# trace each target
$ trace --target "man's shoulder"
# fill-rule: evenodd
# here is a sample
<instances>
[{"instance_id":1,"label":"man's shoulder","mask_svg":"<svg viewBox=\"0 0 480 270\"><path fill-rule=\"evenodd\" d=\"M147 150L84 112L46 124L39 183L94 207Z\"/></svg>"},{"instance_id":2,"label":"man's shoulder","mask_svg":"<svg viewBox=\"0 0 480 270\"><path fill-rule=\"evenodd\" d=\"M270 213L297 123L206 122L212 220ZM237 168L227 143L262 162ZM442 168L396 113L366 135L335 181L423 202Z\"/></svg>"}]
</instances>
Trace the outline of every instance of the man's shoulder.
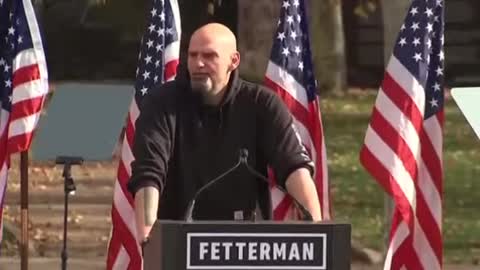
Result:
<instances>
[{"instance_id":1,"label":"man's shoulder","mask_svg":"<svg viewBox=\"0 0 480 270\"><path fill-rule=\"evenodd\" d=\"M251 97L255 98L256 102L259 103L267 104L271 102L279 102L281 101L278 96L273 90L262 84L243 79L239 79L240 86L241 88L241 92L242 92L248 96Z\"/></svg>"},{"instance_id":2,"label":"man's shoulder","mask_svg":"<svg viewBox=\"0 0 480 270\"><path fill-rule=\"evenodd\" d=\"M147 93L143 98L145 100L149 102L153 103L157 105L167 105L167 106L171 105L175 106L179 105L180 101L181 101L182 97L186 92L183 86L176 81L169 81L164 83L160 85L156 85L150 88Z\"/></svg>"}]
</instances>

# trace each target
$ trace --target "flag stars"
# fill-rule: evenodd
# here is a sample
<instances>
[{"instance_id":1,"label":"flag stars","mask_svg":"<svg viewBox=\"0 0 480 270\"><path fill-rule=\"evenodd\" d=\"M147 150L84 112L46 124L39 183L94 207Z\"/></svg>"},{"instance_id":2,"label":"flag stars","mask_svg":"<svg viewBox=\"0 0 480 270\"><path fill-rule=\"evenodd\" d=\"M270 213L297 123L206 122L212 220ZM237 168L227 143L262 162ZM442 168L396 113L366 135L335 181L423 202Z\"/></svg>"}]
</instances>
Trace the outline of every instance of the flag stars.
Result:
<instances>
[{"instance_id":1,"label":"flag stars","mask_svg":"<svg viewBox=\"0 0 480 270\"><path fill-rule=\"evenodd\" d=\"M169 35L173 35L174 31L173 33L173 28L167 28L166 32L168 36Z\"/></svg>"},{"instance_id":2,"label":"flag stars","mask_svg":"<svg viewBox=\"0 0 480 270\"><path fill-rule=\"evenodd\" d=\"M147 79L150 78L150 72L145 71L142 75L144 78L145 81Z\"/></svg>"},{"instance_id":3,"label":"flag stars","mask_svg":"<svg viewBox=\"0 0 480 270\"><path fill-rule=\"evenodd\" d=\"M294 52L298 55L300 55L301 51L301 50L299 46L295 46Z\"/></svg>"},{"instance_id":4,"label":"flag stars","mask_svg":"<svg viewBox=\"0 0 480 270\"><path fill-rule=\"evenodd\" d=\"M286 20L289 24L293 24L294 22L293 16L287 16L287 20Z\"/></svg>"},{"instance_id":5,"label":"flag stars","mask_svg":"<svg viewBox=\"0 0 480 270\"><path fill-rule=\"evenodd\" d=\"M0 58L0 66L4 66L5 64L5 62L4 58ZM0 1L1 1L2 0L0 0Z\"/></svg>"},{"instance_id":6,"label":"flag stars","mask_svg":"<svg viewBox=\"0 0 480 270\"><path fill-rule=\"evenodd\" d=\"M10 88L12 85L11 81L8 79L5 81L5 86L8 88Z\"/></svg>"},{"instance_id":7,"label":"flag stars","mask_svg":"<svg viewBox=\"0 0 480 270\"><path fill-rule=\"evenodd\" d=\"M7 64L5 64L4 67L4 72L9 72L9 71L11 67Z\"/></svg>"},{"instance_id":8,"label":"flag stars","mask_svg":"<svg viewBox=\"0 0 480 270\"><path fill-rule=\"evenodd\" d=\"M425 14L429 17L433 16L433 10L431 8L427 8L425 11Z\"/></svg>"},{"instance_id":9,"label":"flag stars","mask_svg":"<svg viewBox=\"0 0 480 270\"><path fill-rule=\"evenodd\" d=\"M439 66L435 71L437 75L438 76L442 76L443 74L443 69Z\"/></svg>"},{"instance_id":10,"label":"flag stars","mask_svg":"<svg viewBox=\"0 0 480 270\"><path fill-rule=\"evenodd\" d=\"M282 42L285 38L285 33L284 32L280 32L277 37L278 40L279 38Z\"/></svg>"},{"instance_id":11,"label":"flag stars","mask_svg":"<svg viewBox=\"0 0 480 270\"><path fill-rule=\"evenodd\" d=\"M414 38L414 39L412 43L415 47L419 45L420 45L420 38Z\"/></svg>"},{"instance_id":12,"label":"flag stars","mask_svg":"<svg viewBox=\"0 0 480 270\"><path fill-rule=\"evenodd\" d=\"M432 42L431 39L428 39L426 42L426 44L429 50L432 46Z\"/></svg>"},{"instance_id":13,"label":"flag stars","mask_svg":"<svg viewBox=\"0 0 480 270\"><path fill-rule=\"evenodd\" d=\"M437 100L434 98L433 97L431 101L429 101L429 102L432 107L438 107L438 100Z\"/></svg>"},{"instance_id":14,"label":"flag stars","mask_svg":"<svg viewBox=\"0 0 480 270\"><path fill-rule=\"evenodd\" d=\"M418 30L420 27L418 22L413 22L415 23L412 23L411 29L414 31Z\"/></svg>"},{"instance_id":15,"label":"flag stars","mask_svg":"<svg viewBox=\"0 0 480 270\"><path fill-rule=\"evenodd\" d=\"M426 27L426 29L429 33L433 31L433 24L429 23L428 23Z\"/></svg>"},{"instance_id":16,"label":"flag stars","mask_svg":"<svg viewBox=\"0 0 480 270\"><path fill-rule=\"evenodd\" d=\"M402 47L407 44L406 39L407 38L401 38L399 42L399 45Z\"/></svg>"},{"instance_id":17,"label":"flag stars","mask_svg":"<svg viewBox=\"0 0 480 270\"><path fill-rule=\"evenodd\" d=\"M157 36L159 37L164 35L165 31L164 29L160 27L157 31Z\"/></svg>"},{"instance_id":18,"label":"flag stars","mask_svg":"<svg viewBox=\"0 0 480 270\"><path fill-rule=\"evenodd\" d=\"M302 71L303 71L304 67L304 65L302 61L300 61L298 65L299 70Z\"/></svg>"},{"instance_id":19,"label":"flag stars","mask_svg":"<svg viewBox=\"0 0 480 270\"><path fill-rule=\"evenodd\" d=\"M159 16L161 21L164 22L165 20L165 15L164 11L162 11Z\"/></svg>"},{"instance_id":20,"label":"flag stars","mask_svg":"<svg viewBox=\"0 0 480 270\"><path fill-rule=\"evenodd\" d=\"M295 8L299 8L297 7L301 4L299 4L299 0L295 0L293 1L293 5Z\"/></svg>"},{"instance_id":21,"label":"flag stars","mask_svg":"<svg viewBox=\"0 0 480 270\"><path fill-rule=\"evenodd\" d=\"M146 87L142 87L142 89L140 90L142 94L142 96L145 96L147 94L148 90Z\"/></svg>"},{"instance_id":22,"label":"flag stars","mask_svg":"<svg viewBox=\"0 0 480 270\"><path fill-rule=\"evenodd\" d=\"M156 16L157 14L157 9L153 8L150 13L151 13L152 17Z\"/></svg>"},{"instance_id":23,"label":"flag stars","mask_svg":"<svg viewBox=\"0 0 480 270\"><path fill-rule=\"evenodd\" d=\"M295 31L292 31L290 35L293 40L295 40L297 37L297 35Z\"/></svg>"},{"instance_id":24,"label":"flag stars","mask_svg":"<svg viewBox=\"0 0 480 270\"><path fill-rule=\"evenodd\" d=\"M15 33L15 29L13 27L9 27L11 28L8 28L8 34L10 35L14 35Z\"/></svg>"},{"instance_id":25,"label":"flag stars","mask_svg":"<svg viewBox=\"0 0 480 270\"><path fill-rule=\"evenodd\" d=\"M441 53L438 54L438 56L441 62L442 61L444 60L444 54L443 50L439 52Z\"/></svg>"},{"instance_id":26,"label":"flag stars","mask_svg":"<svg viewBox=\"0 0 480 270\"><path fill-rule=\"evenodd\" d=\"M144 60L145 60L146 65L147 64L151 63L152 59L152 57L148 55L147 55Z\"/></svg>"},{"instance_id":27,"label":"flag stars","mask_svg":"<svg viewBox=\"0 0 480 270\"><path fill-rule=\"evenodd\" d=\"M148 40L147 44L148 48L151 48L152 47L154 42L152 40Z\"/></svg>"},{"instance_id":28,"label":"flag stars","mask_svg":"<svg viewBox=\"0 0 480 270\"><path fill-rule=\"evenodd\" d=\"M156 27L156 25L154 24L150 24L148 28L150 33L154 32Z\"/></svg>"},{"instance_id":29,"label":"flag stars","mask_svg":"<svg viewBox=\"0 0 480 270\"><path fill-rule=\"evenodd\" d=\"M413 59L415 59L416 62L418 62L422 60L421 53L415 53L415 56L414 54Z\"/></svg>"},{"instance_id":30,"label":"flag stars","mask_svg":"<svg viewBox=\"0 0 480 270\"><path fill-rule=\"evenodd\" d=\"M163 45L159 44L156 46L156 51L159 52L159 51L163 51Z\"/></svg>"},{"instance_id":31,"label":"flag stars","mask_svg":"<svg viewBox=\"0 0 480 270\"><path fill-rule=\"evenodd\" d=\"M443 0L436 0L436 6L438 7L442 7L443 6L442 2L443 4Z\"/></svg>"},{"instance_id":32,"label":"flag stars","mask_svg":"<svg viewBox=\"0 0 480 270\"><path fill-rule=\"evenodd\" d=\"M158 75L155 75L154 78L154 83L157 83L158 81Z\"/></svg>"},{"instance_id":33,"label":"flag stars","mask_svg":"<svg viewBox=\"0 0 480 270\"><path fill-rule=\"evenodd\" d=\"M405 30L406 28L404 22L401 27L401 31Z\"/></svg>"},{"instance_id":34,"label":"flag stars","mask_svg":"<svg viewBox=\"0 0 480 270\"><path fill-rule=\"evenodd\" d=\"M161 61L157 60L155 62L155 67L159 68L158 67L160 66L160 62Z\"/></svg>"},{"instance_id":35,"label":"flag stars","mask_svg":"<svg viewBox=\"0 0 480 270\"><path fill-rule=\"evenodd\" d=\"M290 7L290 3L287 1L283 1L283 3L282 7L286 9L288 9Z\"/></svg>"},{"instance_id":36,"label":"flag stars","mask_svg":"<svg viewBox=\"0 0 480 270\"><path fill-rule=\"evenodd\" d=\"M441 87L439 83L437 82L436 82L433 87L434 91L436 92L441 90Z\"/></svg>"},{"instance_id":37,"label":"flag stars","mask_svg":"<svg viewBox=\"0 0 480 270\"><path fill-rule=\"evenodd\" d=\"M414 16L417 14L418 14L418 8L417 7L413 7L410 12L411 15Z\"/></svg>"},{"instance_id":38,"label":"flag stars","mask_svg":"<svg viewBox=\"0 0 480 270\"><path fill-rule=\"evenodd\" d=\"M23 37L21 36L19 36L17 40L18 44L22 44L23 42Z\"/></svg>"},{"instance_id":39,"label":"flag stars","mask_svg":"<svg viewBox=\"0 0 480 270\"><path fill-rule=\"evenodd\" d=\"M283 48L282 53L284 55L288 57L290 53L288 48Z\"/></svg>"}]
</instances>

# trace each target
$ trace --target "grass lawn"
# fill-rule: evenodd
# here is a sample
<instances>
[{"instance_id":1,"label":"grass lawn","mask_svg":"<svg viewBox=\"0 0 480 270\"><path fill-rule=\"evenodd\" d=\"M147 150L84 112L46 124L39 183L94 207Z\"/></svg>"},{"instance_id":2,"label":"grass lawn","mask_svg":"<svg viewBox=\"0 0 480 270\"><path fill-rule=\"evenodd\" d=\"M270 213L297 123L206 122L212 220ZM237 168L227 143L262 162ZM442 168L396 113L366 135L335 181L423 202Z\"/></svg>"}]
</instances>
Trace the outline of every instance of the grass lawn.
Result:
<instances>
[{"instance_id":1,"label":"grass lawn","mask_svg":"<svg viewBox=\"0 0 480 270\"><path fill-rule=\"evenodd\" d=\"M359 161L359 152L365 133L375 99L375 95L365 95L361 96L331 97L322 97L321 106L329 164L329 172L331 180L334 212L336 220L345 221L352 224L352 235L354 240L359 242L364 246L378 250L382 250L384 242L384 192L373 178L364 170ZM477 210L477 203L480 203L480 178L480 153L480 142L453 100L448 100L446 106L446 119L444 136L444 202L443 231L445 263L473 263L477 264L480 259L480 210Z\"/></svg>"}]
</instances>

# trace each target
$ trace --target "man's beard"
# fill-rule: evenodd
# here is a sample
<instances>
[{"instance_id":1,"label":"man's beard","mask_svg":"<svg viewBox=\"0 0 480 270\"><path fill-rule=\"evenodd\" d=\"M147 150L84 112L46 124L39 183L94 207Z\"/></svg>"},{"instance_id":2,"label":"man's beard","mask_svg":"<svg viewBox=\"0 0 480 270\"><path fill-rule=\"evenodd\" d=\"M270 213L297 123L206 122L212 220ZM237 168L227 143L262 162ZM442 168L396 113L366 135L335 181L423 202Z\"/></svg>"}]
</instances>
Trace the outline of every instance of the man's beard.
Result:
<instances>
[{"instance_id":1,"label":"man's beard","mask_svg":"<svg viewBox=\"0 0 480 270\"><path fill-rule=\"evenodd\" d=\"M207 94L211 92L213 88L213 86L212 82L210 78L205 78L207 79L191 79L191 87L193 91L205 95L203 94Z\"/></svg>"}]
</instances>

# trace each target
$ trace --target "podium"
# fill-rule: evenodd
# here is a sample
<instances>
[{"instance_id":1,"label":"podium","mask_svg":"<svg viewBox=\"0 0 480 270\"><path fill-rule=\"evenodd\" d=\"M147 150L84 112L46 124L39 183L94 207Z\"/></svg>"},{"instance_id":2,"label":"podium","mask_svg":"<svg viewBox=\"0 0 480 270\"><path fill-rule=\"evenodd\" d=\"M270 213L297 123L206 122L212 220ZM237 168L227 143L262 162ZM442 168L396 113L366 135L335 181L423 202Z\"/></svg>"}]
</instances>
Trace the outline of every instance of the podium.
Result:
<instances>
[{"instance_id":1,"label":"podium","mask_svg":"<svg viewBox=\"0 0 480 270\"><path fill-rule=\"evenodd\" d=\"M343 270L350 269L351 259L351 225L329 222L304 222L300 221L286 222L264 221L253 222L241 221L199 221L191 222L164 220L157 220L152 229L149 240L143 247L144 261L144 270L175 270L198 269L218 270L231 269L248 269L252 270L269 269L279 269L297 270L302 269L317 270Z\"/></svg>"}]
</instances>

